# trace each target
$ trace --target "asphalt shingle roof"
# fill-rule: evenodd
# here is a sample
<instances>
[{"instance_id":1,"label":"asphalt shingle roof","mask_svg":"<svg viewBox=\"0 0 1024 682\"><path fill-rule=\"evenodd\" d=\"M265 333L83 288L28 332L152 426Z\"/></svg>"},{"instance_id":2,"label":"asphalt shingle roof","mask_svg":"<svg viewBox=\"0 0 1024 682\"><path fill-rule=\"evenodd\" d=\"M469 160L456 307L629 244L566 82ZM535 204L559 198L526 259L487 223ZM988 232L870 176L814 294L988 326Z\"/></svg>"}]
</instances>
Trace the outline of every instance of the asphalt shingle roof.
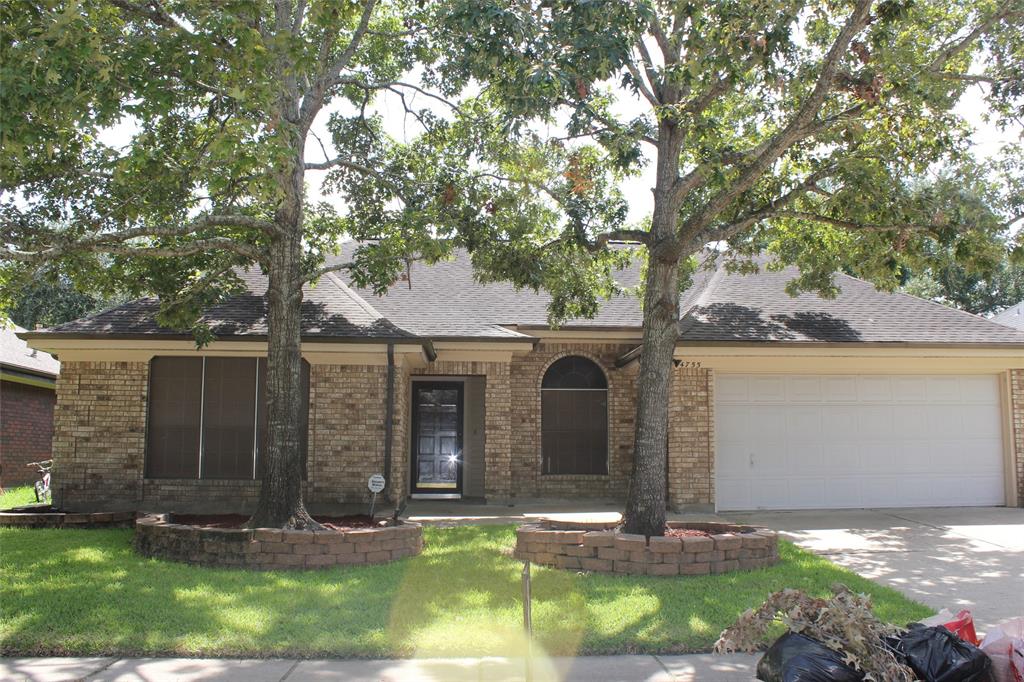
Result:
<instances>
[{"instance_id":1,"label":"asphalt shingle roof","mask_svg":"<svg viewBox=\"0 0 1024 682\"><path fill-rule=\"evenodd\" d=\"M1009 308L990 318L992 321L1015 329L1024 331L1024 302L1021 302Z\"/></svg>"},{"instance_id":2,"label":"asphalt shingle roof","mask_svg":"<svg viewBox=\"0 0 1024 682\"><path fill-rule=\"evenodd\" d=\"M27 331L0 318L0 365L14 369L31 373L54 377L59 373L60 363L50 354L30 348L25 341L19 338L16 334Z\"/></svg>"},{"instance_id":3,"label":"asphalt shingle roof","mask_svg":"<svg viewBox=\"0 0 1024 682\"><path fill-rule=\"evenodd\" d=\"M315 287L305 286L302 307L302 336L316 337L366 339L385 338L415 338L413 334L397 326L383 317L336 276L332 273L323 277ZM247 293L232 297L206 311L199 321L208 325L218 338L231 337L265 336L267 332L266 276L254 269L238 273L248 289ZM142 298L81 319L47 329L42 333L57 335L186 335L187 331L164 328L155 321L159 305L157 298Z\"/></svg>"},{"instance_id":4,"label":"asphalt shingle roof","mask_svg":"<svg viewBox=\"0 0 1024 682\"><path fill-rule=\"evenodd\" d=\"M745 342L846 342L932 344L1002 344L1024 346L1024 333L983 318L911 296L880 292L867 282L842 274L836 274L841 293L830 301L810 293L791 298L784 286L798 274L794 267L772 272L763 267L756 274L727 273L721 257L710 268L697 271L692 286L681 295L680 339L684 343ZM469 254L460 250L452 260L431 265L412 263L409 277L393 284L383 297L347 285L343 271L325 276L316 287L306 287L303 305L303 332L306 337L361 339L399 338L508 340L529 338L529 328L547 326L548 295L502 283L481 284L475 279ZM250 292L212 307L203 317L218 337L266 336L266 277L255 271L241 274ZM93 316L47 330L48 334L95 335L142 335L183 334L158 327L154 317L158 306L156 299L141 299ZM623 295L604 302L595 318L571 320L561 326L570 329L641 329L641 307L636 297ZM639 266L634 266L615 275L623 286L634 286L640 278ZM347 243L336 260L349 259L358 244Z\"/></svg>"},{"instance_id":5,"label":"asphalt shingle roof","mask_svg":"<svg viewBox=\"0 0 1024 682\"><path fill-rule=\"evenodd\" d=\"M785 285L799 274L796 267L788 267L778 271L768 271L762 258L760 272L750 275L728 273L721 267L706 289L680 322L681 340L692 342L841 342L939 344L1024 344L1024 332L1014 331L979 316L905 294L880 292L871 283L840 273L835 275L840 294L829 301L809 292L792 298L785 290Z\"/></svg>"}]
</instances>

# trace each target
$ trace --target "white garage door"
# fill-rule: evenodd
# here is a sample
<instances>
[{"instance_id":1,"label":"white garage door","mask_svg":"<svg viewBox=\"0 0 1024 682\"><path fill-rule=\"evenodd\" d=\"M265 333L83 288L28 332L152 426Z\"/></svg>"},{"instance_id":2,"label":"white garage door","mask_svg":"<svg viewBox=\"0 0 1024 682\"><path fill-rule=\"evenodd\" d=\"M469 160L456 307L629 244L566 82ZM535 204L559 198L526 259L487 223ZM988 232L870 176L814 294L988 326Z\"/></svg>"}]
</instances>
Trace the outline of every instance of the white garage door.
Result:
<instances>
[{"instance_id":1,"label":"white garage door","mask_svg":"<svg viewBox=\"0 0 1024 682\"><path fill-rule=\"evenodd\" d=\"M719 510L1004 505L1004 469L998 381L995 376L911 376L737 375L719 374L716 379L716 501Z\"/></svg>"}]
</instances>

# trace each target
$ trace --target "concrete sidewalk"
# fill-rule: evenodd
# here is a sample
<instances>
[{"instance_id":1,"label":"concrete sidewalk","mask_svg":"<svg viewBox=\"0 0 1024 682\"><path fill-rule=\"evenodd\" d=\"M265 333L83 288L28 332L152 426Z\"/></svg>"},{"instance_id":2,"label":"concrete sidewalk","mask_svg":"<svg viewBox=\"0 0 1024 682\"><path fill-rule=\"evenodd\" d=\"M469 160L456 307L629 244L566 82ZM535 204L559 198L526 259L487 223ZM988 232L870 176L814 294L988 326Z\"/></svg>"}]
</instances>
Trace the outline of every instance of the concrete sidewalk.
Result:
<instances>
[{"instance_id":1,"label":"concrete sidewalk","mask_svg":"<svg viewBox=\"0 0 1024 682\"><path fill-rule=\"evenodd\" d=\"M133 682L188 682L202 680L245 680L249 682L312 682L319 680L342 680L349 682L510 682L526 680L524 659L486 658L384 660L285 660L156 658L126 659L98 658L0 658L0 679L8 681L59 682L75 680ZM531 678L533 682L746 682L753 680L758 656L697 654L673 656L612 656L539 658L534 661Z\"/></svg>"}]
</instances>

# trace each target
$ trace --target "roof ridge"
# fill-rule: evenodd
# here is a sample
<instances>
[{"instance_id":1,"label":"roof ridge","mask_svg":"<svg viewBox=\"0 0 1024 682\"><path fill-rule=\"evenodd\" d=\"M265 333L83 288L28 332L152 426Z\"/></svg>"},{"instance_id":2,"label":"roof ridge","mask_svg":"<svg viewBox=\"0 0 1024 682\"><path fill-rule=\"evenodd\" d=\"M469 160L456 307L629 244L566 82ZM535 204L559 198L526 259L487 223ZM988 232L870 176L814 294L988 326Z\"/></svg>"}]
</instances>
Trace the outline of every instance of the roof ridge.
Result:
<instances>
[{"instance_id":1,"label":"roof ridge","mask_svg":"<svg viewBox=\"0 0 1024 682\"><path fill-rule=\"evenodd\" d=\"M687 317L699 306L703 306L724 277L726 269L722 263L718 262L719 258L715 256L715 272L705 280L704 285L700 292L687 309L680 317L680 322Z\"/></svg>"},{"instance_id":2,"label":"roof ridge","mask_svg":"<svg viewBox=\"0 0 1024 682\"><path fill-rule=\"evenodd\" d=\"M945 311L951 311L978 321L1003 329L1009 328L1024 337L1024 332L1012 328L971 312L945 305L941 303L901 291L896 290L891 292L882 292L890 295L901 296L918 302L922 302ZM878 289L873 283L862 278L839 271L836 271L837 275L865 284L873 288Z\"/></svg>"},{"instance_id":3,"label":"roof ridge","mask_svg":"<svg viewBox=\"0 0 1024 682\"><path fill-rule=\"evenodd\" d=\"M391 327L414 338L420 338L419 336L399 325L383 315L378 311L361 296L350 287L334 272L327 272L326 277L339 288L342 292L348 296L350 300L361 308L375 320L381 320Z\"/></svg>"}]
</instances>

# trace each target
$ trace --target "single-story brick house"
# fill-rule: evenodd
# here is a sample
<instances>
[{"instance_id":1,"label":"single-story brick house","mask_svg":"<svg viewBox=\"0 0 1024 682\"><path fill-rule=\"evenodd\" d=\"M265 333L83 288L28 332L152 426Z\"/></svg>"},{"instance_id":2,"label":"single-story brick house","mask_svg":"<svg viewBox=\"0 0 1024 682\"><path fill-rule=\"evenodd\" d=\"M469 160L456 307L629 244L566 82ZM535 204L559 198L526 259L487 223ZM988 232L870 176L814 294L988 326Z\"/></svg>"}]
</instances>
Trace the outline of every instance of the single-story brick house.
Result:
<instances>
[{"instance_id":1,"label":"single-story brick house","mask_svg":"<svg viewBox=\"0 0 1024 682\"><path fill-rule=\"evenodd\" d=\"M881 293L865 281L837 274L842 293L833 300L784 293L794 269L741 276L720 267L701 272L683 295L670 412L668 496L672 508L737 509L1024 504L1024 332L910 296ZM521 498L624 498L632 460L641 312L635 297L608 300L595 318L548 326L545 295L475 281L467 253L432 266L418 263L381 298L331 273L305 292L303 353L308 371L307 502L314 511L366 500L369 475L387 473L389 496L457 497L500 502ZM265 277L254 272L244 274L249 292L212 308L204 315L218 339L199 351L189 335L157 327L155 300L135 301L80 321L21 335L34 347L60 356L55 444L57 502L68 509L106 506L161 510L247 510L257 498L263 418L261 387L265 360ZM619 279L634 285L639 273L625 270Z\"/></svg>"},{"instance_id":2,"label":"single-story brick house","mask_svg":"<svg viewBox=\"0 0 1024 682\"><path fill-rule=\"evenodd\" d=\"M26 464L49 459L51 455L54 407L56 400L56 381L60 366L59 362L47 353L29 347L17 334L27 331L0 318L0 486L4 487L31 484L38 479L38 472Z\"/></svg>"}]
</instances>

